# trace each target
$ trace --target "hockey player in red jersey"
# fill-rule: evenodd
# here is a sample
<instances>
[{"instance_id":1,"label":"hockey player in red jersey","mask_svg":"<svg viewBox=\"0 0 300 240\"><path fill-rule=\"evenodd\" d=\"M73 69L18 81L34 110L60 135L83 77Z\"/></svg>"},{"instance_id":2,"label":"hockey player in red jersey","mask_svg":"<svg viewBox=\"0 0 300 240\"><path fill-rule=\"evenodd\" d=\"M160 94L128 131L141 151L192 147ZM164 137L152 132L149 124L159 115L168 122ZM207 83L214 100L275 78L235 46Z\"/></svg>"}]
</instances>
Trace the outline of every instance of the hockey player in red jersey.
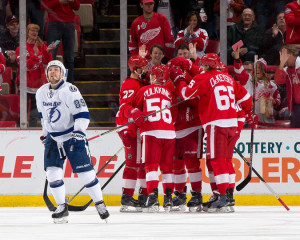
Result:
<instances>
[{"instance_id":1,"label":"hockey player in red jersey","mask_svg":"<svg viewBox=\"0 0 300 240\"><path fill-rule=\"evenodd\" d=\"M145 177L145 173L140 160L140 151L141 147L139 134L137 134L138 127L143 121L142 112L138 109L133 107L132 103L135 96L139 89L145 85L143 78L147 71L147 67L148 63L146 59L137 55L129 58L128 63L131 73L130 77L126 78L122 84L119 97L120 101L120 105L119 110L116 116L116 122L118 126L126 124L129 121L135 121L135 124L132 124L120 129L118 133L125 147L125 158L126 162L123 174L123 192L121 202L121 207L120 211L123 212L132 210L131 207L140 208L147 198L147 191ZM140 192L139 199L135 200L133 196L136 184L138 178L141 187Z\"/></svg>"},{"instance_id":2,"label":"hockey player in red jersey","mask_svg":"<svg viewBox=\"0 0 300 240\"><path fill-rule=\"evenodd\" d=\"M237 119L236 104L241 104L245 110L247 114L252 115L252 99L245 88L235 82L231 76L224 74L217 69L220 64L220 60L219 56L213 53L209 53L202 57L201 62L203 66L204 72L195 76L188 86L182 78L175 84L180 88L182 97L185 98L200 96L199 105L199 115L207 136L207 151L206 158L208 170L213 171L218 191L216 194L216 200L208 207L208 212L229 212L228 201L226 193L229 183L229 172L226 159L231 159L235 142L233 142L237 128Z\"/></svg>"},{"instance_id":3,"label":"hockey player in red jersey","mask_svg":"<svg viewBox=\"0 0 300 240\"><path fill-rule=\"evenodd\" d=\"M169 211L172 205L172 196L174 185L174 179L172 170L172 166L175 148L175 143L174 114L176 114L176 108L170 108L162 111L148 117L140 128L142 139L142 160L145 164L147 188L148 192L148 198L143 210L145 212L156 212L159 210L158 195L158 187L159 181L158 166L162 174L162 182L164 193L165 194L163 207L168 211ZM155 65L150 76L151 85L143 87L136 95L134 101L134 105L146 115L165 108L171 106L175 100L173 94L168 88L164 86L169 79L169 71L168 67L161 65Z\"/></svg>"},{"instance_id":4,"label":"hockey player in red jersey","mask_svg":"<svg viewBox=\"0 0 300 240\"><path fill-rule=\"evenodd\" d=\"M130 33L129 43L128 45L130 54L134 55L138 55L140 46L145 45L148 52L146 58L150 60L150 54L149 56L151 46L158 44L162 46L165 50L165 56L170 59L173 55L174 49L174 37L172 33L170 24L168 20L164 15L159 13L153 12L154 4L154 0L141 0L140 6L143 10L143 14L134 20L131 26Z\"/></svg>"},{"instance_id":5,"label":"hockey player in red jersey","mask_svg":"<svg viewBox=\"0 0 300 240\"><path fill-rule=\"evenodd\" d=\"M191 212L201 211L202 197L201 191L202 187L202 171L200 167L200 159L202 158L203 138L204 133L198 113L198 98L194 98L178 105L178 113L175 124L176 138L175 159L173 168L175 187L172 210L177 211L184 211L186 202L186 185L187 179L186 168L187 170L191 186L191 191L192 197L187 204ZM188 73L184 73L184 78L187 84L193 79ZM172 74L177 76L176 72L174 72L174 68L172 68Z\"/></svg>"}]
</instances>

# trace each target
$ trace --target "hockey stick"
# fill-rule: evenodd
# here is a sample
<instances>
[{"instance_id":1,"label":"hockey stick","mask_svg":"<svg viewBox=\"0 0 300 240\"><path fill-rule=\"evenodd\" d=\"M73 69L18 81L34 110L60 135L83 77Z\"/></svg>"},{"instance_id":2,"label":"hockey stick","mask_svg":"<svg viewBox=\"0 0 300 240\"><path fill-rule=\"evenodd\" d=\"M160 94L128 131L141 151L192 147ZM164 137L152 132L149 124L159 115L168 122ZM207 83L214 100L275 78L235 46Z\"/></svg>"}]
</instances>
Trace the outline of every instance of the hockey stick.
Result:
<instances>
[{"instance_id":1,"label":"hockey stick","mask_svg":"<svg viewBox=\"0 0 300 240\"><path fill-rule=\"evenodd\" d=\"M193 96L198 90L195 91L195 92L190 95L190 96L185 99L174 104L159 110L144 116L143 116L145 121L148 117L169 109L180 104L180 103L184 102L193 98ZM138 118L135 121L129 122L123 125L121 125L112 129L109 130L100 134L90 138L89 140L93 140L94 139L110 133L127 126L135 122Z\"/></svg>"},{"instance_id":2,"label":"hockey stick","mask_svg":"<svg viewBox=\"0 0 300 240\"><path fill-rule=\"evenodd\" d=\"M122 149L123 151L124 146L123 146L110 158L104 165L96 174L96 176L101 172L102 172L103 169L117 156ZM85 187L84 185L76 194L71 197L71 199L66 203L68 204L82 191Z\"/></svg>"},{"instance_id":3,"label":"hockey stick","mask_svg":"<svg viewBox=\"0 0 300 240\"><path fill-rule=\"evenodd\" d=\"M55 212L56 208L49 198L47 193L48 185L48 181L46 178L44 191L43 198L44 200L48 209L53 212L54 210ZM75 206L69 205L68 207L70 211L83 211L90 205L93 200L90 200L90 202L87 202L89 203L82 206ZM121 169L125 164L125 160L123 163L114 173L105 183L101 188L102 191L107 185L116 175ZM101 172L99 171L104 169L104 167L103 166L98 172L97 174L98 174ZM72 200L73 200L75 196L74 196ZM71 202L71 200L67 202ZM79 193L78 191L77 196Z\"/></svg>"},{"instance_id":4,"label":"hockey stick","mask_svg":"<svg viewBox=\"0 0 300 240\"><path fill-rule=\"evenodd\" d=\"M276 198L286 209L287 211L291 210L289 208L280 198L270 186L261 176L252 166L252 170L257 176L265 185L268 189ZM235 147L234 148L234 149L247 165L250 166L250 164L245 158L239 150Z\"/></svg>"},{"instance_id":5,"label":"hockey stick","mask_svg":"<svg viewBox=\"0 0 300 240\"><path fill-rule=\"evenodd\" d=\"M237 191L241 191L251 180L252 176L253 155L254 129L255 128L251 128L251 132L250 149L250 160L249 171L247 176L236 188ZM253 86L253 107L253 114L255 114L255 105L256 91L257 73L257 60L258 56L256 55L255 54L254 69L254 76L253 81L254 79Z\"/></svg>"}]
</instances>

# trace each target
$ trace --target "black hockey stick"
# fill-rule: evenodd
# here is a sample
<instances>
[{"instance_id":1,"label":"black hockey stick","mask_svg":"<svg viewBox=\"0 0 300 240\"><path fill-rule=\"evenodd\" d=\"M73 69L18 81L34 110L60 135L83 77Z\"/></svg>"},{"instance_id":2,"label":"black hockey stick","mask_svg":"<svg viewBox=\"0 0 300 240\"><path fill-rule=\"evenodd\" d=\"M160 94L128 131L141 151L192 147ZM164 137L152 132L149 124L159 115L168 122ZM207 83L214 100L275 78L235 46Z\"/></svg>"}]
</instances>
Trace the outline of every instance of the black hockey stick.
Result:
<instances>
[{"instance_id":1,"label":"black hockey stick","mask_svg":"<svg viewBox=\"0 0 300 240\"><path fill-rule=\"evenodd\" d=\"M253 156L253 150L254 132L254 128L251 128L251 132L250 149L250 156L249 171L247 176L236 188L237 191L241 191L251 180L252 176ZM256 54L255 56L254 68L253 89L253 110L253 114L256 114L255 113L256 90L257 74L257 60L258 56ZM253 117L254 115L250 117L254 118Z\"/></svg>"},{"instance_id":2,"label":"black hockey stick","mask_svg":"<svg viewBox=\"0 0 300 240\"><path fill-rule=\"evenodd\" d=\"M48 182L46 178L44 191L43 198L44 200L48 209L51 211L55 211L56 209L56 208L49 198L47 194L47 192ZM93 200L91 199L89 202L82 206L77 206L69 205L68 208L69 211L83 211L91 204ZM101 190L105 190L104 189L108 184L122 168L125 164L125 160L121 165L114 173L105 183L101 188Z\"/></svg>"},{"instance_id":3,"label":"black hockey stick","mask_svg":"<svg viewBox=\"0 0 300 240\"><path fill-rule=\"evenodd\" d=\"M109 160L105 163L103 167L99 170L98 171L96 174L97 177L99 173L102 172L103 169L116 157L119 153L120 152L123 150L124 146L122 146ZM68 204L82 191L85 187L84 185L76 194L71 197L71 199L66 203Z\"/></svg>"},{"instance_id":4,"label":"black hockey stick","mask_svg":"<svg viewBox=\"0 0 300 240\"><path fill-rule=\"evenodd\" d=\"M268 189L276 198L286 209L287 211L291 210L289 208L280 198L270 186L261 176L252 166L252 170L257 176L265 185ZM234 149L247 165L250 166L250 164L238 149L235 147Z\"/></svg>"}]
</instances>

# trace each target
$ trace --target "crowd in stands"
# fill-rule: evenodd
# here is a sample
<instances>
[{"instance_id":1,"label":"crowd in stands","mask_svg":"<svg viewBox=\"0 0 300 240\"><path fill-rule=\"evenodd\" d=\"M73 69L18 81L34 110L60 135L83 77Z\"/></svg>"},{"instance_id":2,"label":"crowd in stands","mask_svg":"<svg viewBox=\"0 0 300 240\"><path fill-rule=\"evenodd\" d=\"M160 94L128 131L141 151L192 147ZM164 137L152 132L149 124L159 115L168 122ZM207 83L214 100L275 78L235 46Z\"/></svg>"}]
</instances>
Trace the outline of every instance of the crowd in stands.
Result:
<instances>
[{"instance_id":1,"label":"crowd in stands","mask_svg":"<svg viewBox=\"0 0 300 240\"><path fill-rule=\"evenodd\" d=\"M279 91L280 100L276 100L271 95L265 94L265 98L272 98L272 122L276 120L286 120L297 111L298 101L295 92L299 82L297 69L299 68L297 58L292 61L287 60L292 55L298 57L297 48L300 43L300 0L227 0L227 65L236 64L248 74L250 79L255 78L253 64L255 55L262 59L258 65L256 72L262 71L265 79L261 85L266 89L271 85ZM133 21L130 32L130 37L128 45L130 54L135 55L139 54L146 57L149 62L148 67L150 71L153 66L161 63L165 64L172 58L177 55L187 56L195 60L211 50L210 44L219 43L220 37L219 31L220 23L220 0L136 0L140 16ZM73 82L75 25L74 20L75 16L74 11L79 9L81 0L61 0L57 1L45 0L27 0L26 4L27 8L27 21L39 27L38 35L43 44L38 44L38 48L43 45L52 53L52 58L56 58L58 48L49 46L57 40L62 40L64 64L68 70L68 81ZM2 0L0 4L0 43L1 53L5 58L5 66L12 67L14 75L10 83L10 93L18 93L18 79L17 74L18 62L16 51L19 45L19 1L13 0ZM101 16L107 15L111 0L101 0L99 12ZM229 66L229 73L235 76L239 75L239 70ZM287 56L281 53L282 48L287 45ZM38 53L41 57L40 63L43 67L45 55ZM238 52L232 46L239 42ZM43 18L47 11L48 18ZM239 80L246 85L247 81ZM48 19L47 24L43 19ZM269 123L264 121L260 118L263 123Z\"/></svg>"}]
</instances>

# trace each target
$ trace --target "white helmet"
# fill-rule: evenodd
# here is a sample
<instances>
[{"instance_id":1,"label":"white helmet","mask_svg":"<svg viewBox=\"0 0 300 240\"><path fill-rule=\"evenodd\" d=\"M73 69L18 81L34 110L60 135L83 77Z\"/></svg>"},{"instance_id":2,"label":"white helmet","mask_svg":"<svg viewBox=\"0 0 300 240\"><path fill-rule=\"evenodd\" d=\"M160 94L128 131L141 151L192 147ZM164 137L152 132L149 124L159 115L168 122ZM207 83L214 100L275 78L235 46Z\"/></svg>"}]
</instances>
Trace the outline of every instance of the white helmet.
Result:
<instances>
[{"instance_id":1,"label":"white helmet","mask_svg":"<svg viewBox=\"0 0 300 240\"><path fill-rule=\"evenodd\" d=\"M65 73L64 74L62 78L60 79L59 79L58 83L62 81L60 80L63 80L65 76L66 72L66 70L63 64L63 63L58 60L53 60L49 62L46 68L45 72L47 80L49 83L48 75L48 71L51 66L58 66L60 68L61 72ZM55 85L57 85L56 83Z\"/></svg>"}]
</instances>

